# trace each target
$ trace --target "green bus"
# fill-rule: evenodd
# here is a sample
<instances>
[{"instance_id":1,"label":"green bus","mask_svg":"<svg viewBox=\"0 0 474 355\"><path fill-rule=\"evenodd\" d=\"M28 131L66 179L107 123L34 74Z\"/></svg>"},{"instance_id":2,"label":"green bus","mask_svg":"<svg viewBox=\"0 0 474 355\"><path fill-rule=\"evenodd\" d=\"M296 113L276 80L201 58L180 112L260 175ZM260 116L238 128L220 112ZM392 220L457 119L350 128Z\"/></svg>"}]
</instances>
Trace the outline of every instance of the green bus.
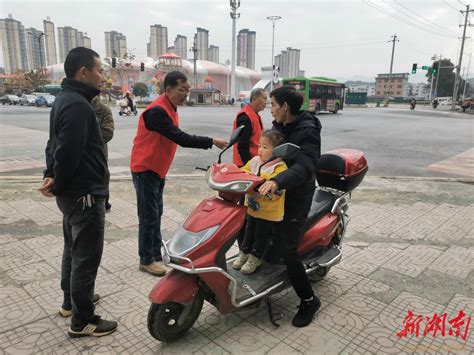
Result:
<instances>
[{"instance_id":1,"label":"green bus","mask_svg":"<svg viewBox=\"0 0 474 355\"><path fill-rule=\"evenodd\" d=\"M335 113L343 109L344 103L344 91L345 85L336 81L337 80L324 77L294 77L283 79L282 84L292 86L305 98L301 109L317 113L323 111L327 111Z\"/></svg>"}]
</instances>

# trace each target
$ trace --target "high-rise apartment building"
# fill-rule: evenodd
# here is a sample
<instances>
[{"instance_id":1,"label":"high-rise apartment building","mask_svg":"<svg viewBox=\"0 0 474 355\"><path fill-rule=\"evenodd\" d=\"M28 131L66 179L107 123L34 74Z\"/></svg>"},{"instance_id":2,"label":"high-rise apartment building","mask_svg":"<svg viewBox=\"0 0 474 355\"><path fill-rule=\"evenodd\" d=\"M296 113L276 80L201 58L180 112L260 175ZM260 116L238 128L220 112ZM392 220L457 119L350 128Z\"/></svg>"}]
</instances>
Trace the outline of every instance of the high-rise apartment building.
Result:
<instances>
[{"instance_id":1,"label":"high-rise apartment building","mask_svg":"<svg viewBox=\"0 0 474 355\"><path fill-rule=\"evenodd\" d=\"M299 70L300 60L300 49L294 49L288 46L287 50L283 51L275 57L274 64L280 68L280 77L284 78L287 77L293 77L298 76L300 69Z\"/></svg>"},{"instance_id":2,"label":"high-rise apartment building","mask_svg":"<svg viewBox=\"0 0 474 355\"><path fill-rule=\"evenodd\" d=\"M209 38L209 31L203 28L198 27L196 33L194 37L194 45L197 50L198 50L197 57L198 60L208 60L208 56Z\"/></svg>"},{"instance_id":3,"label":"high-rise apartment building","mask_svg":"<svg viewBox=\"0 0 474 355\"><path fill-rule=\"evenodd\" d=\"M92 48L91 45L91 38L87 36L87 33L84 33L83 36L81 32L80 31L80 36L82 36L82 46L90 49Z\"/></svg>"},{"instance_id":4,"label":"high-rise apartment building","mask_svg":"<svg viewBox=\"0 0 474 355\"><path fill-rule=\"evenodd\" d=\"M182 35L180 35L178 34L175 39L174 44L175 49L175 53L183 59L187 59L187 37Z\"/></svg>"},{"instance_id":5,"label":"high-rise apartment building","mask_svg":"<svg viewBox=\"0 0 474 355\"><path fill-rule=\"evenodd\" d=\"M84 47L91 48L91 41L89 37L76 29L68 26L64 27L58 27L59 58L60 62L63 64L70 50L76 47L82 46Z\"/></svg>"},{"instance_id":6,"label":"high-rise apartment building","mask_svg":"<svg viewBox=\"0 0 474 355\"><path fill-rule=\"evenodd\" d=\"M247 29L241 29L237 37L237 65L248 68L255 70L255 55L256 35L256 31L250 31Z\"/></svg>"},{"instance_id":7,"label":"high-rise apartment building","mask_svg":"<svg viewBox=\"0 0 474 355\"><path fill-rule=\"evenodd\" d=\"M212 62L219 63L219 48L218 46L210 45L208 49L208 58L207 60Z\"/></svg>"},{"instance_id":8,"label":"high-rise apartment building","mask_svg":"<svg viewBox=\"0 0 474 355\"><path fill-rule=\"evenodd\" d=\"M47 65L46 61L44 40L44 36L43 32L38 30L34 28L30 28L25 31L26 49L28 65L28 70L32 70L37 68L41 68Z\"/></svg>"},{"instance_id":9,"label":"high-rise apartment building","mask_svg":"<svg viewBox=\"0 0 474 355\"><path fill-rule=\"evenodd\" d=\"M127 54L127 47L126 38L123 34L116 31L112 31L108 32L105 32L105 39L106 57L112 58L113 57L124 58Z\"/></svg>"},{"instance_id":10,"label":"high-rise apartment building","mask_svg":"<svg viewBox=\"0 0 474 355\"><path fill-rule=\"evenodd\" d=\"M10 14L9 17L4 19L0 19L0 41L2 44L2 49L4 61L5 71L8 74L16 73L19 70L29 70L26 46L25 32L24 27L21 22L13 19Z\"/></svg>"},{"instance_id":11,"label":"high-rise apartment building","mask_svg":"<svg viewBox=\"0 0 474 355\"><path fill-rule=\"evenodd\" d=\"M162 25L151 25L150 28L150 41L148 46L147 44L147 53L149 57L156 58L165 53L166 53L168 46L168 40L167 27L163 27Z\"/></svg>"},{"instance_id":12,"label":"high-rise apartment building","mask_svg":"<svg viewBox=\"0 0 474 355\"><path fill-rule=\"evenodd\" d=\"M46 65L52 65L57 63L57 53L56 46L55 31L54 24L48 16L47 19L43 20L44 32L44 38L46 45Z\"/></svg>"}]
</instances>

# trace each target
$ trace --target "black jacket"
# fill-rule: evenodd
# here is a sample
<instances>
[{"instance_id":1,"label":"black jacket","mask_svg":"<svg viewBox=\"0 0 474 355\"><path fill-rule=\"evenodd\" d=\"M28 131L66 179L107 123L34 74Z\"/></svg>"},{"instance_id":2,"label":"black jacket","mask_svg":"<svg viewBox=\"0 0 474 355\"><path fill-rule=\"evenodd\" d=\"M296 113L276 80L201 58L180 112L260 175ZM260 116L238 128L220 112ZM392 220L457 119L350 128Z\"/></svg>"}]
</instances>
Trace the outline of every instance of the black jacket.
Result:
<instances>
[{"instance_id":1,"label":"black jacket","mask_svg":"<svg viewBox=\"0 0 474 355\"><path fill-rule=\"evenodd\" d=\"M285 218L305 218L310 210L312 198L315 188L315 168L321 153L321 139L320 137L321 125L320 121L314 116L306 111L300 111L293 122L285 125L273 122L273 128L284 134L288 143L292 143L297 145L301 148L292 159L284 159L289 168L272 179L278 183L280 189L286 189L285 204Z\"/></svg>"},{"instance_id":2,"label":"black jacket","mask_svg":"<svg viewBox=\"0 0 474 355\"><path fill-rule=\"evenodd\" d=\"M43 176L54 178L54 186L52 193L57 196L68 197L78 197L88 194L99 196L108 196L109 173L103 147L100 129L90 102L101 91L71 79L64 79L61 84L63 91L57 96L50 113L50 125L49 138L46 150L46 169Z\"/></svg>"}]
</instances>

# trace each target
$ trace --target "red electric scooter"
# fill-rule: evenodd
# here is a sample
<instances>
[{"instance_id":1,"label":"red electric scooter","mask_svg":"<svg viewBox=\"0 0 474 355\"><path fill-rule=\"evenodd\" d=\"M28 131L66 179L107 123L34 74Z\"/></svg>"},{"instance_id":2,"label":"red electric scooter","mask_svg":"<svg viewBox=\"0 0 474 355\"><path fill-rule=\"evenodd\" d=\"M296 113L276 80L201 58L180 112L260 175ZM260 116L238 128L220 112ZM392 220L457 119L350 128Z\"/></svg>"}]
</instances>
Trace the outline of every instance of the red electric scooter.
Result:
<instances>
[{"instance_id":1,"label":"red electric scooter","mask_svg":"<svg viewBox=\"0 0 474 355\"><path fill-rule=\"evenodd\" d=\"M234 243L244 223L247 207L242 204L242 195L256 191L265 180L256 175L245 173L232 164L221 163L221 155L236 142L243 127L239 127L233 132L227 148L220 153L218 161L207 169L206 180L211 189L218 191L218 195L204 200L197 206L168 242L163 243L162 254L164 263L172 269L157 284L149 294L151 305L148 315L148 329L152 336L160 341L169 342L179 339L193 326L201 311L204 300L212 304L223 314L258 306L262 301L266 302L271 322L277 327L281 315L273 313L270 296L290 286L282 256L282 244L275 236L265 252L263 265L250 275L244 275L230 266L238 254L226 259L226 253ZM331 267L338 263L342 257L341 248L348 221L347 210L351 191L361 183L369 167L362 152L356 150L338 149L322 155L319 160L317 170L318 187L315 192L311 209L306 222L305 231L299 242L298 251L309 276L320 278L325 276ZM292 144L286 143L274 149L273 158L289 158L300 148Z\"/></svg>"}]
</instances>

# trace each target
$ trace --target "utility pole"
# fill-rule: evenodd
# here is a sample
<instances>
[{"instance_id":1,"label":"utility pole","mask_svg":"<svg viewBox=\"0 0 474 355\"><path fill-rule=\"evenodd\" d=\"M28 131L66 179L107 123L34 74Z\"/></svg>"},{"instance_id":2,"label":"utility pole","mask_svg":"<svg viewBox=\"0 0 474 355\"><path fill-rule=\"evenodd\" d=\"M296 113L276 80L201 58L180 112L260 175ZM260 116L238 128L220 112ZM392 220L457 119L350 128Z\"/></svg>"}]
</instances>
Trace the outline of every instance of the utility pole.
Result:
<instances>
[{"instance_id":1,"label":"utility pole","mask_svg":"<svg viewBox=\"0 0 474 355\"><path fill-rule=\"evenodd\" d=\"M194 79L194 88L197 88L197 70L196 63L198 55L199 50L196 48L196 44L194 41L193 45L194 46L190 48L190 52L193 52L193 57L194 69L193 73Z\"/></svg>"},{"instance_id":2,"label":"utility pole","mask_svg":"<svg viewBox=\"0 0 474 355\"><path fill-rule=\"evenodd\" d=\"M389 42L393 42L392 48L391 61L390 68L388 85L388 89L386 98L387 104L388 106L389 96L390 98L391 81L393 65L394 55L395 47L395 43L398 41L397 36L395 33L392 37L392 40L387 41Z\"/></svg>"},{"instance_id":3,"label":"utility pole","mask_svg":"<svg viewBox=\"0 0 474 355\"><path fill-rule=\"evenodd\" d=\"M440 54L438 63L438 67L436 79L435 91L434 92L436 93L436 97L438 97L438 91L437 93L439 79L440 75L441 63L442 58L442 54Z\"/></svg>"},{"instance_id":4,"label":"utility pole","mask_svg":"<svg viewBox=\"0 0 474 355\"><path fill-rule=\"evenodd\" d=\"M433 66L432 65L431 72L431 81L430 85L429 100L431 103L432 99L434 76ZM436 54L431 57L432 62L433 60L434 62L437 58L437 56Z\"/></svg>"},{"instance_id":5,"label":"utility pole","mask_svg":"<svg viewBox=\"0 0 474 355\"><path fill-rule=\"evenodd\" d=\"M272 66L271 64L272 75L270 85L270 92L273 91L273 77L275 69L274 60L274 43L275 29L275 25L276 21L280 20L282 18L279 16L269 16L266 18L272 22L273 29L272 36L272 61L271 59Z\"/></svg>"},{"instance_id":6,"label":"utility pole","mask_svg":"<svg viewBox=\"0 0 474 355\"><path fill-rule=\"evenodd\" d=\"M472 51L469 56L469 60L466 74L464 85L463 93L462 97L464 101L465 98L465 95L466 91L467 81L469 73L471 60Z\"/></svg>"},{"instance_id":7,"label":"utility pole","mask_svg":"<svg viewBox=\"0 0 474 355\"><path fill-rule=\"evenodd\" d=\"M461 80L460 76L460 72L462 63L463 52L464 50L464 46L466 35L466 31L468 24L467 25L469 14L469 13L474 11L469 9L471 7L468 5L466 5L466 10L464 11L460 10L461 14L465 13L465 20L464 25L459 25L459 27L464 26L460 52L458 64L456 68L455 84L454 87L452 103L452 110L455 111L457 97L458 95Z\"/></svg>"},{"instance_id":8,"label":"utility pole","mask_svg":"<svg viewBox=\"0 0 474 355\"><path fill-rule=\"evenodd\" d=\"M231 70L230 94L230 99L235 98L235 91L236 87L235 83L236 83L235 79L236 53L235 55L236 49L236 20L240 17L240 13L237 13L237 10L240 6L240 0L230 0L230 5L231 9L230 16L232 19L232 47Z\"/></svg>"}]
</instances>

